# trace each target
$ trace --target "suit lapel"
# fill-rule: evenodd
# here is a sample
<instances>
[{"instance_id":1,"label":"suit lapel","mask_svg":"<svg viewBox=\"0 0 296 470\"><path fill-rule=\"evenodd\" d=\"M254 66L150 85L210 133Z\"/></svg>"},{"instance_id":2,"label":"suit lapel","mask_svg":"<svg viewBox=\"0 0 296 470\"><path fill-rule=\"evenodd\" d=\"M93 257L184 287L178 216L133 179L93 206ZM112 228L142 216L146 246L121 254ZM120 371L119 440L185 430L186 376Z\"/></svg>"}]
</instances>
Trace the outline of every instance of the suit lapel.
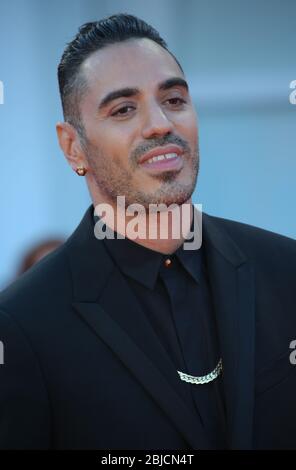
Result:
<instances>
[{"instance_id":1,"label":"suit lapel","mask_svg":"<svg viewBox=\"0 0 296 470\"><path fill-rule=\"evenodd\" d=\"M203 241L205 248L209 278L216 316L223 366L223 380L227 412L227 421L229 442L232 449L252 449L252 436L254 397L254 341L255 331L254 308L254 282L251 264L234 242L222 228L217 229L215 219L203 213Z\"/></svg>"},{"instance_id":2,"label":"suit lapel","mask_svg":"<svg viewBox=\"0 0 296 470\"><path fill-rule=\"evenodd\" d=\"M173 424L192 448L197 449L208 449L211 445L206 441L205 433L200 421L191 413L186 404L185 388L184 383L180 381L177 372L163 347L160 343L141 308L137 304L136 299L119 271L115 268L98 302L93 303L75 302L73 306L84 320L103 342L109 346L128 370L133 374L135 379L140 383L148 394L167 415Z\"/></svg>"}]
</instances>

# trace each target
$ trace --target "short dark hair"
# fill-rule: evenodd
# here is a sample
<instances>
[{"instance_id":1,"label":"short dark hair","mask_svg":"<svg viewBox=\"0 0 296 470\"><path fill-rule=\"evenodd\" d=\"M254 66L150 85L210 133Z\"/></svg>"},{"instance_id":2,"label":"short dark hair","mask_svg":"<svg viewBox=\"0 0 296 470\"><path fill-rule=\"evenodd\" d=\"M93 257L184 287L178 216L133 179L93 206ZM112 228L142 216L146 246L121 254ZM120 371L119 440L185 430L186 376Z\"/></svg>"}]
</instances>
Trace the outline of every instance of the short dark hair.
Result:
<instances>
[{"instance_id":1,"label":"short dark hair","mask_svg":"<svg viewBox=\"0 0 296 470\"><path fill-rule=\"evenodd\" d=\"M89 55L98 50L103 48L108 45L135 38L147 38L157 43L171 54L183 73L183 69L175 57L168 49L166 43L155 29L144 21L132 15L121 13L104 18L99 21L86 23L80 27L78 33L71 42L67 44L58 67L58 77L59 87L65 121L73 125L81 135L84 135L84 129L81 121L79 107L79 100L86 88L86 83L80 73L80 66Z\"/></svg>"}]
</instances>

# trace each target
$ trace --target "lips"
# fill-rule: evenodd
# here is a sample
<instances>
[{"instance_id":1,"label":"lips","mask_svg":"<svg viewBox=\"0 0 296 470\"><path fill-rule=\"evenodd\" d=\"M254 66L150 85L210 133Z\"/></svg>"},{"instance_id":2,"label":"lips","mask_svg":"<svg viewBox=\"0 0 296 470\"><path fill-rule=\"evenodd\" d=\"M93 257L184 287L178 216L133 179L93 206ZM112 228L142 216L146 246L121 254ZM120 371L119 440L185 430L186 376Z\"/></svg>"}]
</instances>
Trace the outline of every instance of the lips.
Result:
<instances>
[{"instance_id":1,"label":"lips","mask_svg":"<svg viewBox=\"0 0 296 470\"><path fill-rule=\"evenodd\" d=\"M170 153L170 158L163 158L160 160L158 160L159 156L152 157L158 159L156 160L151 159L146 160L142 165L141 163L141 168L150 174L153 175L157 174L161 172L179 172L183 168L184 162L181 156L174 153Z\"/></svg>"},{"instance_id":2,"label":"lips","mask_svg":"<svg viewBox=\"0 0 296 470\"><path fill-rule=\"evenodd\" d=\"M157 147L143 155L140 159L138 163L141 164L145 163L147 164L151 164L158 161L163 161L167 159L171 159L175 158L179 156L183 153L182 149L179 146L175 145L166 145L168 146Z\"/></svg>"}]
</instances>

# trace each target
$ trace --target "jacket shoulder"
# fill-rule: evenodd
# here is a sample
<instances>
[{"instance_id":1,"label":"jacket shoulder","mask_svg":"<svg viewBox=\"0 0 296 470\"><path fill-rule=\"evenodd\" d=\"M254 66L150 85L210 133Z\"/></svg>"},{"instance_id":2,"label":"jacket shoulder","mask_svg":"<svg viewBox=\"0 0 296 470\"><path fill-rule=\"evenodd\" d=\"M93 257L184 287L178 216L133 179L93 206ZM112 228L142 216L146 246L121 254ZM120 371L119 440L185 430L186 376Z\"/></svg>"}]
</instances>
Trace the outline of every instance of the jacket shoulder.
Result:
<instances>
[{"instance_id":1,"label":"jacket shoulder","mask_svg":"<svg viewBox=\"0 0 296 470\"><path fill-rule=\"evenodd\" d=\"M70 286L70 281L64 245L63 245L47 255L3 290L0 294L0 309L6 312L24 312L30 310L34 310L35 305L41 307L46 305L50 298L57 298L63 296L63 294Z\"/></svg>"},{"instance_id":2,"label":"jacket shoulder","mask_svg":"<svg viewBox=\"0 0 296 470\"><path fill-rule=\"evenodd\" d=\"M296 255L296 240L281 234L265 229L252 225L234 220L219 217L207 214L202 214L210 223L215 225L219 229L228 234L228 236L237 241L240 245L244 247L246 252L248 252L254 248L256 251L261 250L280 249L289 252L293 255Z\"/></svg>"}]
</instances>

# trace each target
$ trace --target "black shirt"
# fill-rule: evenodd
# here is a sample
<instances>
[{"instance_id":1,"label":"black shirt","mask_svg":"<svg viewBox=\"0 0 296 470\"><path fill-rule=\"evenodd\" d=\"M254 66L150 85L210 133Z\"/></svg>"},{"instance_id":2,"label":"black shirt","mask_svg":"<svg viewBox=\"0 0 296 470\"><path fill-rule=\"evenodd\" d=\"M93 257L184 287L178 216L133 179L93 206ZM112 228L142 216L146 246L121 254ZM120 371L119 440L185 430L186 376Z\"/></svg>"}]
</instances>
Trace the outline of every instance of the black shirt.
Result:
<instances>
[{"instance_id":1,"label":"black shirt","mask_svg":"<svg viewBox=\"0 0 296 470\"><path fill-rule=\"evenodd\" d=\"M182 245L173 254L165 255L145 247L127 238L116 240L116 233L114 239L105 238L104 243L111 257L124 276L160 340L177 370L195 376L204 376L216 368L220 358L220 353L213 307L211 301L210 288L203 249L193 250L184 250ZM226 441L225 410L221 375L213 381L200 385L182 382L187 389L188 405L193 412L198 414L207 435L212 444L213 449L227 448Z\"/></svg>"}]
</instances>

